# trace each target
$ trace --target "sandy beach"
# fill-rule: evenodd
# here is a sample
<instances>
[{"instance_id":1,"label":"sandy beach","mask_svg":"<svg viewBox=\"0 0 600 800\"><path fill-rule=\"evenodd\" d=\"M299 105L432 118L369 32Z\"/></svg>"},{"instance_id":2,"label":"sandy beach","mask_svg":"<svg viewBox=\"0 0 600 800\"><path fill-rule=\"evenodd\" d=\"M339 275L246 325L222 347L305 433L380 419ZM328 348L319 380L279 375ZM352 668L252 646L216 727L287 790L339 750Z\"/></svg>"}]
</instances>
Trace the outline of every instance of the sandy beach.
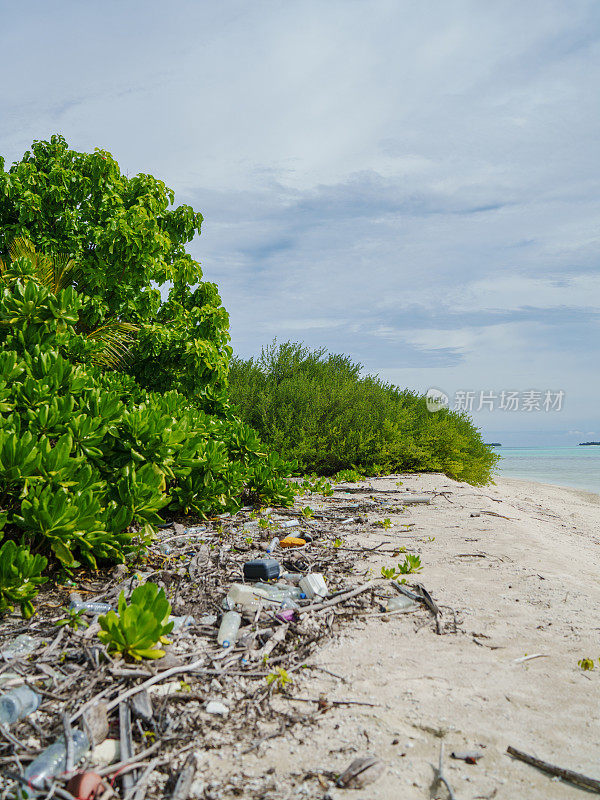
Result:
<instances>
[{"instance_id":1,"label":"sandy beach","mask_svg":"<svg viewBox=\"0 0 600 800\"><path fill-rule=\"evenodd\" d=\"M445 747L445 773L458 799L558 799L584 796L582 790L554 779L505 755L508 744L563 767L600 779L598 722L599 640L600 495L507 478L479 489L438 474L384 477L350 487L372 487L371 492L444 491L430 505L412 506L400 515L373 511L366 524L349 524L340 534L348 548L358 543L388 551L399 545L421 555L423 572L407 580L421 582L440 605L455 609L459 632L439 634L423 612L356 619L344 627L342 634L309 662L325 671L294 675L294 695L374 704L337 706L323 714L318 727L297 731L294 737L268 739L240 762L235 748L211 752L207 757L208 772L239 773L240 765L250 784L261 775L264 787L280 788L280 797L303 795L286 791L286 775L342 771L358 754L373 753L386 763L386 774L362 790L348 790L324 786L321 798L447 798L445 787L431 788L442 739ZM400 558L376 552L357 568L357 585L364 575L379 576L382 566L393 566ZM449 757L452 751L477 751L484 755L474 766ZM577 663L583 656L597 659L594 672L582 672ZM395 525L385 530L371 523L387 515ZM443 625L452 628L452 612L445 608ZM316 797L313 782L306 784L306 796ZM357 493L334 495L349 502ZM296 707L306 713L306 704L296 703ZM410 532L403 523L415 523Z\"/></svg>"}]
</instances>

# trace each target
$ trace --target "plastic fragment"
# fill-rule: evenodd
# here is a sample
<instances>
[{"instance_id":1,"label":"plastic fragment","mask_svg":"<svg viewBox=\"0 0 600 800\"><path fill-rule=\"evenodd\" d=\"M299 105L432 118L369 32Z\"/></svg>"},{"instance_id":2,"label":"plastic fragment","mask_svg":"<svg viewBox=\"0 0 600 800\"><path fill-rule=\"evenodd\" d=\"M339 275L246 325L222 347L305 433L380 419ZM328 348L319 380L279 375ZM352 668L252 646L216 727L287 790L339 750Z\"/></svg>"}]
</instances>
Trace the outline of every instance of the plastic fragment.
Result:
<instances>
[{"instance_id":1,"label":"plastic fragment","mask_svg":"<svg viewBox=\"0 0 600 800\"><path fill-rule=\"evenodd\" d=\"M205 707L205 711L210 714L223 716L227 716L229 713L229 708L224 704L218 701L209 701Z\"/></svg>"},{"instance_id":2,"label":"plastic fragment","mask_svg":"<svg viewBox=\"0 0 600 800\"><path fill-rule=\"evenodd\" d=\"M174 623L173 625L172 632L175 632L191 626L195 624L195 618L191 615L184 615L182 616L170 616L168 621Z\"/></svg>"},{"instance_id":3,"label":"plastic fragment","mask_svg":"<svg viewBox=\"0 0 600 800\"><path fill-rule=\"evenodd\" d=\"M300 580L299 586L308 598L322 598L328 595L328 589L322 574L318 573L309 573Z\"/></svg>"},{"instance_id":4,"label":"plastic fragment","mask_svg":"<svg viewBox=\"0 0 600 800\"><path fill-rule=\"evenodd\" d=\"M302 547L306 545L306 541L305 539L289 536L287 536L279 541L279 545L281 548L298 547Z\"/></svg>"},{"instance_id":5,"label":"plastic fragment","mask_svg":"<svg viewBox=\"0 0 600 800\"><path fill-rule=\"evenodd\" d=\"M6 645L0 650L0 654L5 661L21 658L30 654L38 647L39 640L26 634L20 634L11 642Z\"/></svg>"},{"instance_id":6,"label":"plastic fragment","mask_svg":"<svg viewBox=\"0 0 600 800\"><path fill-rule=\"evenodd\" d=\"M454 759L462 760L470 764L476 764L479 759L483 757L483 753L479 751L469 751L465 752L461 751L453 751L450 756Z\"/></svg>"},{"instance_id":7,"label":"plastic fragment","mask_svg":"<svg viewBox=\"0 0 600 800\"><path fill-rule=\"evenodd\" d=\"M104 788L101 776L94 772L81 772L72 777L67 784L67 791L78 800L94 800L102 792Z\"/></svg>"}]
</instances>

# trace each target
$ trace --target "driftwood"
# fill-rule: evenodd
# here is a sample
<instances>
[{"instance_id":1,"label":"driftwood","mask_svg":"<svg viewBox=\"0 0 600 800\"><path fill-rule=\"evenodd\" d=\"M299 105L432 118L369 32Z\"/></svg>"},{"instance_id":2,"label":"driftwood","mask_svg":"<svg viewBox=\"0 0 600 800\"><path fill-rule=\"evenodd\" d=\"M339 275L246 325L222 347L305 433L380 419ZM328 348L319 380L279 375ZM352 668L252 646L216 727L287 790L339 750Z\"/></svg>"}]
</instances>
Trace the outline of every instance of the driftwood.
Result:
<instances>
[{"instance_id":1,"label":"driftwood","mask_svg":"<svg viewBox=\"0 0 600 800\"><path fill-rule=\"evenodd\" d=\"M530 755L509 745L506 752L513 757L530 765L533 766L546 773L560 778L565 781L594 792L600 794L600 780L594 779L577 772L567 769L559 767Z\"/></svg>"},{"instance_id":2,"label":"driftwood","mask_svg":"<svg viewBox=\"0 0 600 800\"><path fill-rule=\"evenodd\" d=\"M440 747L439 760L435 778L435 783L443 783L448 791L449 800L456 800L453 790L445 776L443 770L444 746L443 741L440 741Z\"/></svg>"}]
</instances>

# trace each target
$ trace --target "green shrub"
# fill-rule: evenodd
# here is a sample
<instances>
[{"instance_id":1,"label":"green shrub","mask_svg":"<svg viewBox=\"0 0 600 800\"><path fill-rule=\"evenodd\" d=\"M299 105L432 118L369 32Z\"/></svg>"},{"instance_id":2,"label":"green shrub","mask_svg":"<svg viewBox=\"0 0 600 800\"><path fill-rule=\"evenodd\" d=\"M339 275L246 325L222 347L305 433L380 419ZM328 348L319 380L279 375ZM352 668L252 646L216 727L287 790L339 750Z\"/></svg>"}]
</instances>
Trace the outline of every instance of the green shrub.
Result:
<instances>
[{"instance_id":1,"label":"green shrub","mask_svg":"<svg viewBox=\"0 0 600 800\"><path fill-rule=\"evenodd\" d=\"M229 411L225 385L229 349L226 317L213 284L200 284L193 293L186 283L199 281L199 267L182 249L200 225L200 217L187 208L168 209L171 193L150 175L127 180L107 153L79 154L69 151L60 136L37 144L6 174L0 161L0 512L10 562L0 574L0 613L16 601L27 614L44 566L68 569L121 560L149 540L162 513L211 514L237 510L248 498L267 503L291 503L294 492L285 479L291 470L277 455L267 455L255 432ZM174 281L168 300L163 306L151 281ZM41 558L30 563L28 547ZM126 364L127 372L108 371ZM26 594L18 595L20 579ZM129 336L138 331L134 347Z\"/></svg>"},{"instance_id":2,"label":"green shrub","mask_svg":"<svg viewBox=\"0 0 600 800\"><path fill-rule=\"evenodd\" d=\"M120 593L118 604L118 614L112 610L97 619L102 630L98 634L100 640L107 645L108 650L138 661L143 658L156 659L164 656L166 652L156 647L160 642L167 643L166 636L173 628L173 622L167 622L172 609L163 590L153 583L147 583L137 587L132 593L129 604L126 603L124 591Z\"/></svg>"},{"instance_id":3,"label":"green shrub","mask_svg":"<svg viewBox=\"0 0 600 800\"><path fill-rule=\"evenodd\" d=\"M498 458L483 442L480 433L466 415L445 409L432 413L427 410L424 397L408 390L401 390L371 376L361 377L361 365L342 355L327 354L323 349L312 351L300 344L289 342L264 348L259 358L246 360L234 358L229 369L230 397L244 422L253 427L267 444L284 458L296 461L301 471L332 475L342 470L351 470L370 475L402 471L441 471L454 478L478 485L489 483L491 470Z\"/></svg>"}]
</instances>

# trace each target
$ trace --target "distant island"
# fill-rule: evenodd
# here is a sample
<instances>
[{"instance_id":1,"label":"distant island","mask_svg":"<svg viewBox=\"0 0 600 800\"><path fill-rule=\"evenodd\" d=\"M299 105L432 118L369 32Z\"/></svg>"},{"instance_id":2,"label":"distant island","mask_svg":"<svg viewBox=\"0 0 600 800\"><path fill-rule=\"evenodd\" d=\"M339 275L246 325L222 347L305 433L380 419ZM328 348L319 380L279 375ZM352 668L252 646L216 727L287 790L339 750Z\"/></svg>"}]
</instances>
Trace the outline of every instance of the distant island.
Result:
<instances>
[{"instance_id":1,"label":"distant island","mask_svg":"<svg viewBox=\"0 0 600 800\"><path fill-rule=\"evenodd\" d=\"M600 446L600 442L590 441L591 442L587 442L579 443L579 446Z\"/></svg>"},{"instance_id":2,"label":"distant island","mask_svg":"<svg viewBox=\"0 0 600 800\"><path fill-rule=\"evenodd\" d=\"M494 447L500 447L502 446L501 443L485 443L485 446Z\"/></svg>"}]
</instances>

